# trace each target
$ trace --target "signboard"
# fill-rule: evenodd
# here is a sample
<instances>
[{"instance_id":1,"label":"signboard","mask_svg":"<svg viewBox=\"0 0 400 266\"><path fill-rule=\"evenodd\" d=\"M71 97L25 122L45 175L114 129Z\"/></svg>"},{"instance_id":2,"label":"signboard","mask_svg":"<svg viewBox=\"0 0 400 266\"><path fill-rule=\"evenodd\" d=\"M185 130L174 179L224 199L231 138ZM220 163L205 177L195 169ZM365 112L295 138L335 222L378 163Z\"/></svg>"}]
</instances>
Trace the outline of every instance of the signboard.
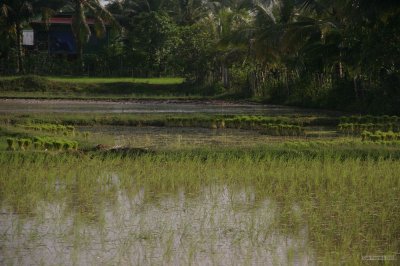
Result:
<instances>
[{"instance_id":1,"label":"signboard","mask_svg":"<svg viewBox=\"0 0 400 266\"><path fill-rule=\"evenodd\" d=\"M28 46L33 46L34 44L34 31L32 30L23 30L23 45Z\"/></svg>"}]
</instances>

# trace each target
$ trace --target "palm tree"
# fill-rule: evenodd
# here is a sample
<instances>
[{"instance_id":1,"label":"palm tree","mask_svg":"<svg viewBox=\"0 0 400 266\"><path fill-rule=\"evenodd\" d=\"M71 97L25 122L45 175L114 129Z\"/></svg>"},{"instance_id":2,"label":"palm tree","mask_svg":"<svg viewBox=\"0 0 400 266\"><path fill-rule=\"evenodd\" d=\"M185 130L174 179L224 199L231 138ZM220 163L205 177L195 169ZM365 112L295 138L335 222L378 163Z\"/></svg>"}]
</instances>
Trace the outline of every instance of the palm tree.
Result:
<instances>
[{"instance_id":1,"label":"palm tree","mask_svg":"<svg viewBox=\"0 0 400 266\"><path fill-rule=\"evenodd\" d=\"M53 9L60 7L61 1L53 0L55 1L33 0L3 0L0 4L0 17L3 22L5 28L8 33L15 36L15 40L17 49L17 66L16 73L24 73L22 46L22 36L23 24L28 22L38 14L42 14L42 19L47 22L53 12Z\"/></svg>"},{"instance_id":2,"label":"palm tree","mask_svg":"<svg viewBox=\"0 0 400 266\"><path fill-rule=\"evenodd\" d=\"M81 67L82 65L82 60L84 44L87 43L92 33L87 20L87 15L90 15L95 20L94 29L96 35L100 37L104 36L106 32L106 24L111 24L115 27L118 27L118 24L108 10L101 4L99 0L65 0L66 4L65 8L69 8L75 11L72 18L72 29L75 39L77 45L78 55L78 59L80 62Z\"/></svg>"}]
</instances>

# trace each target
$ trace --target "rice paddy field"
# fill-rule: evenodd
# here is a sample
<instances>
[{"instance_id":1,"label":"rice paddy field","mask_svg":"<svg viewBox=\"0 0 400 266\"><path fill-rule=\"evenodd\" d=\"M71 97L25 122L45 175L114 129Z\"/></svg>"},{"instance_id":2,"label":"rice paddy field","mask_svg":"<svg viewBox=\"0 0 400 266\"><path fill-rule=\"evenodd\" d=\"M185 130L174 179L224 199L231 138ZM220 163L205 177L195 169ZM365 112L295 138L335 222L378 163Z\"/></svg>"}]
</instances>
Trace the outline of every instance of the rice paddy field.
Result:
<instances>
[{"instance_id":1,"label":"rice paddy field","mask_svg":"<svg viewBox=\"0 0 400 266\"><path fill-rule=\"evenodd\" d=\"M397 126L400 121L397 117L343 117L330 113L320 114L275 108L273 112L265 106L256 105L224 113L218 111L187 113L177 111L166 113L148 112L146 108L137 113L111 113L106 110L89 112L56 112L43 110L40 105L36 111L2 111L0 117L0 265L302 265L398 265L400 258L400 139Z\"/></svg>"}]
</instances>

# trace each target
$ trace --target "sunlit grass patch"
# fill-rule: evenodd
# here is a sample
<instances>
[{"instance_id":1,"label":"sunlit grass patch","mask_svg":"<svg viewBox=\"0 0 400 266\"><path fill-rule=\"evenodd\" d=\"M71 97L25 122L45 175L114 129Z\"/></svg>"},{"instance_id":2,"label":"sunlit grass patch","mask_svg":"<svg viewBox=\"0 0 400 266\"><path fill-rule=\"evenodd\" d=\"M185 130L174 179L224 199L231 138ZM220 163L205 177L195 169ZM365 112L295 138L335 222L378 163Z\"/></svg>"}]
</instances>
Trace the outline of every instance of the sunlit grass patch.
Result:
<instances>
[{"instance_id":1,"label":"sunlit grass patch","mask_svg":"<svg viewBox=\"0 0 400 266\"><path fill-rule=\"evenodd\" d=\"M133 78L129 77L113 78L108 78L86 77L63 77L41 76L41 77L50 81L70 83L85 84L91 84L96 83L100 84L109 83L139 83L154 84L161 85L163 84L167 85L176 84L182 84L185 80L184 78L176 77L151 78ZM1 76L0 80L12 80L22 77L20 76Z\"/></svg>"},{"instance_id":2,"label":"sunlit grass patch","mask_svg":"<svg viewBox=\"0 0 400 266\"><path fill-rule=\"evenodd\" d=\"M96 83L100 84L109 83L141 83L152 84L163 85L180 84L184 82L184 78L175 77L155 78L130 78L126 77L118 78L107 78L87 77L45 77L52 81L62 82L75 83Z\"/></svg>"}]
</instances>

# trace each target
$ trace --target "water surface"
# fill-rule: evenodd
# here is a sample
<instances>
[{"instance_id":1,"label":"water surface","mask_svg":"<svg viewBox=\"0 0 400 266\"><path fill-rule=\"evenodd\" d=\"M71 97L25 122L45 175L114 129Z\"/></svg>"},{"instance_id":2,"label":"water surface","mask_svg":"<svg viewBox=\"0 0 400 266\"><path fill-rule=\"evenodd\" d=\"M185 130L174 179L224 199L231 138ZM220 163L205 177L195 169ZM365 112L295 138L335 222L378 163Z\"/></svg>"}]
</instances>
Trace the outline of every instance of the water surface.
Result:
<instances>
[{"instance_id":1,"label":"water surface","mask_svg":"<svg viewBox=\"0 0 400 266\"><path fill-rule=\"evenodd\" d=\"M104 207L100 216L93 220L80 216L72 210L69 202L42 202L37 208L37 215L28 217L8 212L4 209L0 217L0 229L1 241L0 263L4 265L9 264L30 265L34 264L53 265L175 265L285 265L292 263L299 265L308 265L313 264L307 242L307 229L304 225L296 234L286 235L279 232L273 225L274 216L279 209L275 203L267 198L256 202L253 189L232 190L225 186L206 187L199 195L190 195L182 190L175 194L158 195L150 200L141 188L134 194L118 189L116 201ZM110 182L118 187L118 176L113 176Z\"/></svg>"},{"instance_id":2,"label":"water surface","mask_svg":"<svg viewBox=\"0 0 400 266\"><path fill-rule=\"evenodd\" d=\"M94 101L72 100L39 100L17 99L0 99L0 113L112 113L116 114L121 113L195 113L218 114L246 114L275 116L282 115L320 115L324 113L329 114L337 114L334 112L308 109L304 109L291 107L274 105L268 105L249 103L237 103L222 101L175 101L171 100L159 101L120 101L116 102L110 101Z\"/></svg>"}]
</instances>

